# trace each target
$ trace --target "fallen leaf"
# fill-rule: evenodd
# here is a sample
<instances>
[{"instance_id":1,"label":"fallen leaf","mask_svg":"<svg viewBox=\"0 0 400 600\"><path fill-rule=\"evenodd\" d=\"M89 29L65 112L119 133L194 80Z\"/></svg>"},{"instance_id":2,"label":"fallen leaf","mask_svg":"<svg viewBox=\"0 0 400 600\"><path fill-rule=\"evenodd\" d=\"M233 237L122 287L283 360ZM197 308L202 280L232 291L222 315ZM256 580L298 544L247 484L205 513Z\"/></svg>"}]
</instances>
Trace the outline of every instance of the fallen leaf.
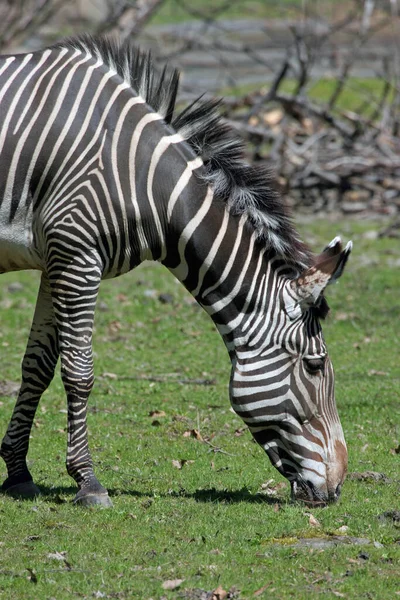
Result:
<instances>
[{"instance_id":1,"label":"fallen leaf","mask_svg":"<svg viewBox=\"0 0 400 600\"><path fill-rule=\"evenodd\" d=\"M67 552L66 551L62 551L60 552L56 551L55 553L48 553L47 557L54 560L62 561L64 564L67 570L71 570L71 564L67 561L66 556Z\"/></svg>"},{"instance_id":2,"label":"fallen leaf","mask_svg":"<svg viewBox=\"0 0 400 600\"><path fill-rule=\"evenodd\" d=\"M112 335L117 333L122 329L122 325L120 321L116 320L114 320L109 323L107 327L108 331L109 334Z\"/></svg>"},{"instance_id":3,"label":"fallen leaf","mask_svg":"<svg viewBox=\"0 0 400 600\"><path fill-rule=\"evenodd\" d=\"M29 568L27 568L28 574L29 572L29 576L28 578L31 583L37 584L38 582L37 576L33 569Z\"/></svg>"},{"instance_id":4,"label":"fallen leaf","mask_svg":"<svg viewBox=\"0 0 400 600\"><path fill-rule=\"evenodd\" d=\"M159 418L161 417L165 417L166 415L165 411L161 410L153 410L149 412L149 417Z\"/></svg>"},{"instance_id":5,"label":"fallen leaf","mask_svg":"<svg viewBox=\"0 0 400 600\"><path fill-rule=\"evenodd\" d=\"M371 370L368 371L368 375L371 376L386 376L389 374L388 372L371 369Z\"/></svg>"},{"instance_id":6,"label":"fallen leaf","mask_svg":"<svg viewBox=\"0 0 400 600\"><path fill-rule=\"evenodd\" d=\"M261 489L268 489L270 485L270 484L274 482L274 479L269 479L268 481L262 484L261 485Z\"/></svg>"},{"instance_id":7,"label":"fallen leaf","mask_svg":"<svg viewBox=\"0 0 400 600\"><path fill-rule=\"evenodd\" d=\"M267 584L255 591L253 594L254 597L257 597L263 594L263 592L267 590L267 588L271 585L269 584L271 583Z\"/></svg>"},{"instance_id":8,"label":"fallen leaf","mask_svg":"<svg viewBox=\"0 0 400 600\"><path fill-rule=\"evenodd\" d=\"M172 580L165 580L162 584L162 588L165 590L174 590L178 588L185 580L183 579L174 579Z\"/></svg>"},{"instance_id":9,"label":"fallen leaf","mask_svg":"<svg viewBox=\"0 0 400 600\"><path fill-rule=\"evenodd\" d=\"M183 415L173 415L172 420L175 422L188 422L189 420L189 418Z\"/></svg>"},{"instance_id":10,"label":"fallen leaf","mask_svg":"<svg viewBox=\"0 0 400 600\"><path fill-rule=\"evenodd\" d=\"M179 460L172 460L172 465L176 468L180 470L186 465L189 464L193 464L195 460L191 460L181 459Z\"/></svg>"},{"instance_id":11,"label":"fallen leaf","mask_svg":"<svg viewBox=\"0 0 400 600\"><path fill-rule=\"evenodd\" d=\"M62 551L60 552L56 551L55 553L48 553L47 557L51 559L57 560L60 561L64 561L66 556L66 551Z\"/></svg>"},{"instance_id":12,"label":"fallen leaf","mask_svg":"<svg viewBox=\"0 0 400 600\"><path fill-rule=\"evenodd\" d=\"M336 321L345 321L347 320L354 319L355 315L355 313L349 312L351 313L339 312L335 314L335 317Z\"/></svg>"},{"instance_id":13,"label":"fallen leaf","mask_svg":"<svg viewBox=\"0 0 400 600\"><path fill-rule=\"evenodd\" d=\"M189 438L187 437L193 437L197 440L200 441L204 441L203 438L200 433L197 429L190 429L192 430L188 430L183 433L183 437Z\"/></svg>"},{"instance_id":14,"label":"fallen leaf","mask_svg":"<svg viewBox=\"0 0 400 600\"><path fill-rule=\"evenodd\" d=\"M115 380L118 378L118 375L114 373L109 372L105 372L100 376L103 378L107 378Z\"/></svg>"},{"instance_id":15,"label":"fallen leaf","mask_svg":"<svg viewBox=\"0 0 400 600\"><path fill-rule=\"evenodd\" d=\"M245 432L247 428L243 427L244 428L238 427L234 432L235 437L239 437L243 435Z\"/></svg>"},{"instance_id":16,"label":"fallen leaf","mask_svg":"<svg viewBox=\"0 0 400 600\"><path fill-rule=\"evenodd\" d=\"M224 590L221 586L219 586L213 591L212 595L211 600L224 600L227 598L228 594L228 592Z\"/></svg>"},{"instance_id":17,"label":"fallen leaf","mask_svg":"<svg viewBox=\"0 0 400 600\"><path fill-rule=\"evenodd\" d=\"M261 488L262 492L271 496L276 496L278 492L286 488L287 486L286 482L279 482L273 485L274 479L270 479L265 483L261 484Z\"/></svg>"},{"instance_id":18,"label":"fallen leaf","mask_svg":"<svg viewBox=\"0 0 400 600\"><path fill-rule=\"evenodd\" d=\"M313 527L321 527L321 523L310 513L305 513L308 517L309 515L309 525Z\"/></svg>"},{"instance_id":19,"label":"fallen leaf","mask_svg":"<svg viewBox=\"0 0 400 600\"><path fill-rule=\"evenodd\" d=\"M117 301L123 303L121 302L126 302L128 300L128 296L122 293L121 293L116 296Z\"/></svg>"}]
</instances>

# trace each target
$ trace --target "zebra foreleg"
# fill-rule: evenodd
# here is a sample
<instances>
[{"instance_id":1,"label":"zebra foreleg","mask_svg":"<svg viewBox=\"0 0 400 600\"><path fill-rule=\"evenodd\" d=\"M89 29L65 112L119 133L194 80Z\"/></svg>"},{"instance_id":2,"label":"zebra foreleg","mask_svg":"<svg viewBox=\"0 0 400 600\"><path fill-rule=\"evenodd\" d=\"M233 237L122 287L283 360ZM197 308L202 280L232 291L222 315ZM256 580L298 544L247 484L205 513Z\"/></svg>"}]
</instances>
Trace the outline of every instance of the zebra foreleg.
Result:
<instances>
[{"instance_id":1,"label":"zebra foreleg","mask_svg":"<svg viewBox=\"0 0 400 600\"><path fill-rule=\"evenodd\" d=\"M79 488L74 502L86 506L95 504L105 506L113 506L106 490L95 477L87 437L87 404L94 382L92 347L92 337L95 305L102 272L98 265L89 264L84 267L80 262L74 265L70 263L62 272L50 277L53 290L53 301L57 324L61 363L61 375L67 396L68 414L68 436L66 465L68 473L76 482Z\"/></svg>"},{"instance_id":2,"label":"zebra foreleg","mask_svg":"<svg viewBox=\"0 0 400 600\"><path fill-rule=\"evenodd\" d=\"M52 380L59 353L54 314L47 275L43 274L38 295L35 312L26 350L22 364L22 383L16 404L6 433L1 444L0 455L6 463L8 475L1 488L4 493L16 497L30 498L39 494L39 488L34 484L26 462L29 444L29 439L33 421L38 404L42 395Z\"/></svg>"}]
</instances>

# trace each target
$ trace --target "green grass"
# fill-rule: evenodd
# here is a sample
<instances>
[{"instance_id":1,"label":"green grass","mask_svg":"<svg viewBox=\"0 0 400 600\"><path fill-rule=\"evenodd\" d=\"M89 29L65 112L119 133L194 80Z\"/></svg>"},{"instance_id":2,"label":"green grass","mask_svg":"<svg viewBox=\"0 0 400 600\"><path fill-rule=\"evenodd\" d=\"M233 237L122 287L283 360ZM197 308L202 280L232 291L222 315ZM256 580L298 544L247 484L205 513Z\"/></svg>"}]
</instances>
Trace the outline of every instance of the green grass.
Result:
<instances>
[{"instance_id":1,"label":"green grass","mask_svg":"<svg viewBox=\"0 0 400 600\"><path fill-rule=\"evenodd\" d=\"M357 113L366 118L371 117L374 113L380 101L385 83L381 78L367 78L349 77L345 85L334 106L334 111L352 111ZM317 105L323 106L328 103L336 87L337 83L336 79L328 78L323 78L315 81L310 81L306 90L307 97ZM257 83L251 83L242 86L230 87L225 87L220 90L221 97L228 96L240 97L260 90L262 94L266 94L270 86ZM287 80L282 83L280 91L289 94L293 93L297 84L294 80ZM389 92L386 102L390 103L393 93Z\"/></svg>"},{"instance_id":2,"label":"green grass","mask_svg":"<svg viewBox=\"0 0 400 600\"><path fill-rule=\"evenodd\" d=\"M215 0L211 3L206 0L186 0L183 2L175 0L166 0L157 11L151 21L151 24L158 25L162 24L179 23L207 18L232 19L260 19L274 18L288 16L288 12L294 12L293 5L297 11L297 15L300 4L299 0L293 2L286 0L284 2L275 0L266 2L261 0L234 0L228 4L225 0Z\"/></svg>"},{"instance_id":3,"label":"green grass","mask_svg":"<svg viewBox=\"0 0 400 600\"><path fill-rule=\"evenodd\" d=\"M400 370L398 325L400 316L399 271L400 248L397 240L371 239L364 232L381 227L375 222L346 221L341 223L318 221L300 230L317 250L338 233L355 242L354 253L342 281L328 291L332 313L323 327L335 368L338 405L349 448L350 472L378 471L389 477L389 483L347 480L338 505L311 510L322 526L315 528L309 524L309 509L289 503L289 488L229 409L228 392L229 362L225 349L209 318L193 303L183 288L159 265L144 264L130 275L103 284L96 322L95 343L97 381L90 402L89 426L91 446L98 476L109 489L115 506L112 510L84 510L70 505L75 491L65 471L66 422L64 393L58 375L41 402L31 440L30 467L44 495L35 501L16 501L0 495L0 597L8 600L46 598L201 598L193 590L212 590L218 587L240 590L240 598L307 599L311 597L392 600L399 589L400 531L390 519L378 519L383 512L399 509L399 455L393 452L400 444L399 393ZM0 295L2 378L16 381L34 306L38 277L34 272L2 275ZM348 526L345 536L369 539L369 543L338 545L323 550L295 545L301 537L331 538L343 526ZM213 386L184 385L128 379L140 375L164 375L178 372L182 378L216 379ZM15 399L0 397L0 431L4 431ZM282 484L275 496L264 496L260 485L270 479ZM173 579L185 579L177 590L163 591L162 582ZM171 293L174 302L162 305L157 298L159 293ZM208 443L183 435L196 428ZM9 292L8 284L19 280L24 286L20 291ZM191 460L178 470L172 460ZM148 416L154 410L165 412L165 416ZM5 477L4 463L0 463L0 477ZM258 597L253 593L267 585Z\"/></svg>"},{"instance_id":4,"label":"green grass","mask_svg":"<svg viewBox=\"0 0 400 600\"><path fill-rule=\"evenodd\" d=\"M325 18L332 17L339 10L348 10L348 3L343 0L309 0L305 2L301 0L232 0L228 2L224 0L214 0L210 2L206 0L165 0L151 20L151 24L162 24L177 23L208 18L227 19L266 19L297 17L303 12L303 7L312 14L321 14Z\"/></svg>"},{"instance_id":5,"label":"green grass","mask_svg":"<svg viewBox=\"0 0 400 600\"><path fill-rule=\"evenodd\" d=\"M380 100L385 84L382 78L369 78L349 77L342 91L335 104L335 109L353 111L364 116L371 116L374 112ZM308 97L319 104L323 104L328 102L336 88L337 84L336 78L323 78L309 84L307 92ZM282 87L282 91L291 92L295 87L295 82L285 82ZM389 92L387 102L390 102L393 94Z\"/></svg>"}]
</instances>

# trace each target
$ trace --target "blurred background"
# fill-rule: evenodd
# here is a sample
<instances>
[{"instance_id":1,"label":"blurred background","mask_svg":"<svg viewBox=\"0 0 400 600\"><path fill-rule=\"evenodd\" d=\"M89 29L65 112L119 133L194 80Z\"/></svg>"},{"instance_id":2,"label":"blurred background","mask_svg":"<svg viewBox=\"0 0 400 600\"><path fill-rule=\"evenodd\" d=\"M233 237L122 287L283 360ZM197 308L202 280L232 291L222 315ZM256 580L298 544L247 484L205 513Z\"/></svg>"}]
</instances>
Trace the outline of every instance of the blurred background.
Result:
<instances>
[{"instance_id":1,"label":"blurred background","mask_svg":"<svg viewBox=\"0 0 400 600\"><path fill-rule=\"evenodd\" d=\"M249 160L265 162L273 169L286 201L296 212L323 213L327 218L343 215L383 215L390 218L381 233L395 236L399 235L400 185L400 143L398 138L400 110L400 7L397 0L213 0L23 0L0 0L0 46L2 53L31 51L42 48L65 37L85 32L131 38L135 44L152 51L156 64L168 63L179 68L182 73L179 102L186 103L200 94L224 96L222 107L225 117L246 141Z\"/></svg>"}]
</instances>

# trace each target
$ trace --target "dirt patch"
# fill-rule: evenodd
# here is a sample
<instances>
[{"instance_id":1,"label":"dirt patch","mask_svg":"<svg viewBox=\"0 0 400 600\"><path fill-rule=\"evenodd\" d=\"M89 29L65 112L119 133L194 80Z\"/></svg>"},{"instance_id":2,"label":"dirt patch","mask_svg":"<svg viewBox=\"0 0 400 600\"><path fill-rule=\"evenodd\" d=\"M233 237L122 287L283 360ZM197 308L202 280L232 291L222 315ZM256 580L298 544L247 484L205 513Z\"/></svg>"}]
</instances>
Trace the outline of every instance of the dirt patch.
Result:
<instances>
[{"instance_id":1,"label":"dirt patch","mask_svg":"<svg viewBox=\"0 0 400 600\"><path fill-rule=\"evenodd\" d=\"M366 471L364 472L355 472L347 474L347 479L351 480L355 480L367 482L378 482L386 484L392 483L392 480L383 473L371 471Z\"/></svg>"},{"instance_id":2,"label":"dirt patch","mask_svg":"<svg viewBox=\"0 0 400 600\"><path fill-rule=\"evenodd\" d=\"M18 394L20 387L20 382L9 381L7 380L3 380L1 381L0 382L0 396L15 396Z\"/></svg>"},{"instance_id":3,"label":"dirt patch","mask_svg":"<svg viewBox=\"0 0 400 600\"><path fill-rule=\"evenodd\" d=\"M339 546L340 545L364 545L371 544L371 540L367 538L356 537L350 536L330 536L328 537L304 538L300 538L294 547L298 548L303 547L307 547L315 549L322 549Z\"/></svg>"},{"instance_id":4,"label":"dirt patch","mask_svg":"<svg viewBox=\"0 0 400 600\"><path fill-rule=\"evenodd\" d=\"M395 526L400 528L400 511L398 510L389 510L391 511L386 511L380 515L378 516L378 520L382 522L390 522Z\"/></svg>"}]
</instances>

